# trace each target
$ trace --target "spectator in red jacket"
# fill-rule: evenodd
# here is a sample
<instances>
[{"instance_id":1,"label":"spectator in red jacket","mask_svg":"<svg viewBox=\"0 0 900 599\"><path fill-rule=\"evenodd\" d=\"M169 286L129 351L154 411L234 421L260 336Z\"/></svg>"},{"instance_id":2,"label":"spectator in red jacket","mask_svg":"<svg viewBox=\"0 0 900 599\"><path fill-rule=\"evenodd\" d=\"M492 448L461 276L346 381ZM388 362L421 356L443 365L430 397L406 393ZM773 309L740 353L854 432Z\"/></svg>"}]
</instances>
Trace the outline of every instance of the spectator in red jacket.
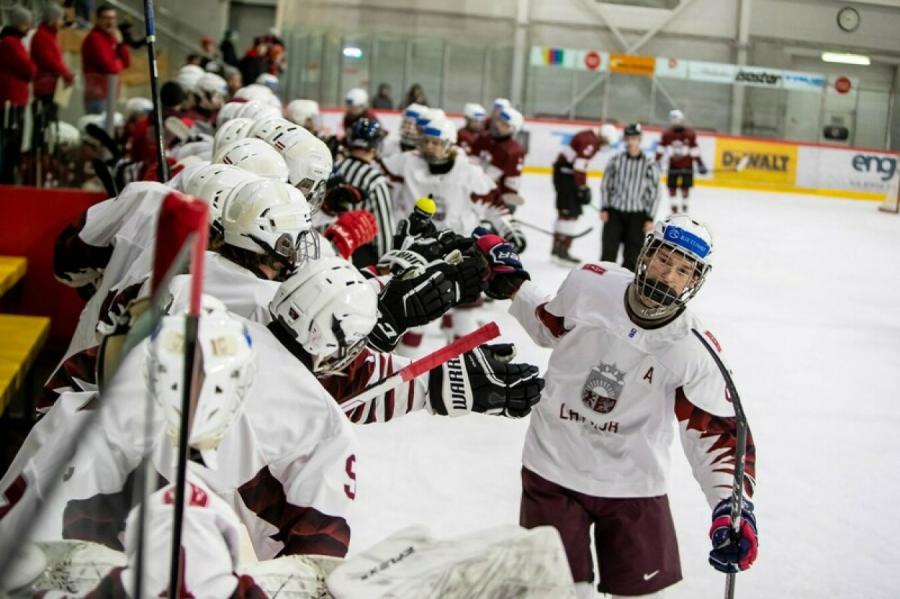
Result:
<instances>
[{"instance_id":1,"label":"spectator in red jacket","mask_svg":"<svg viewBox=\"0 0 900 599\"><path fill-rule=\"evenodd\" d=\"M117 11L111 4L103 3L96 9L96 25L85 38L81 48L82 60L82 69L85 78L84 101L85 111L89 114L98 114L104 112L108 89L108 76L118 74L130 65L130 55L127 45L123 43L123 36L117 25Z\"/></svg>"},{"instance_id":2,"label":"spectator in red jacket","mask_svg":"<svg viewBox=\"0 0 900 599\"><path fill-rule=\"evenodd\" d=\"M21 6L14 6L8 10L8 24L0 32L0 105L3 111L2 129L0 127L0 183L15 183L14 173L21 153L24 112L29 100L29 85L34 77L36 69L21 40L32 26L32 13Z\"/></svg>"},{"instance_id":3,"label":"spectator in red jacket","mask_svg":"<svg viewBox=\"0 0 900 599\"><path fill-rule=\"evenodd\" d=\"M41 146L44 138L43 133L48 124L57 121L57 106L53 101L58 79L62 79L66 86L71 86L74 80L74 75L64 62L58 38L58 31L62 27L64 14L62 7L54 3L46 5L41 23L36 30L31 41L31 57L37 69L33 84L35 129L37 143Z\"/></svg>"}]
</instances>

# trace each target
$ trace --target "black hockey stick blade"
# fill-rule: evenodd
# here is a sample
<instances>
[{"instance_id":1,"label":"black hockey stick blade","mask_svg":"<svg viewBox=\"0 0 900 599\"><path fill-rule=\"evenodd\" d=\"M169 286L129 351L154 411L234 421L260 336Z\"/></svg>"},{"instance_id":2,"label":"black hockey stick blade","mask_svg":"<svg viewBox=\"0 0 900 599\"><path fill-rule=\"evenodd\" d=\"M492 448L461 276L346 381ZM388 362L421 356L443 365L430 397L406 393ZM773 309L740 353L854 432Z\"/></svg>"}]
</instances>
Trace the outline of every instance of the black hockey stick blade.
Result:
<instances>
[{"instance_id":1,"label":"black hockey stick blade","mask_svg":"<svg viewBox=\"0 0 900 599\"><path fill-rule=\"evenodd\" d=\"M112 173L110 172L109 167L105 162L99 159L93 159L92 164L96 175L100 180L103 185L108 197L112 198L117 196L118 192L114 178Z\"/></svg>"},{"instance_id":2,"label":"black hockey stick blade","mask_svg":"<svg viewBox=\"0 0 900 599\"><path fill-rule=\"evenodd\" d=\"M116 143L103 128L94 123L91 123L86 126L85 130L86 134L100 142L103 146L111 155L111 161L114 165L122 158L120 149Z\"/></svg>"}]
</instances>

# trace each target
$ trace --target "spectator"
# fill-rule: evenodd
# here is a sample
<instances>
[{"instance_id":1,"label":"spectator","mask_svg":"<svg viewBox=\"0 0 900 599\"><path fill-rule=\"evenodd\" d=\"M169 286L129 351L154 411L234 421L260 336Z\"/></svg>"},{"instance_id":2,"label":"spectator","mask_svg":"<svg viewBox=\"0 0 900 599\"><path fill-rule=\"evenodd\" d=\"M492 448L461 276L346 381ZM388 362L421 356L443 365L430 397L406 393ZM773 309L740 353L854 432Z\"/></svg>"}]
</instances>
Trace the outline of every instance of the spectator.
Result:
<instances>
[{"instance_id":1,"label":"spectator","mask_svg":"<svg viewBox=\"0 0 900 599\"><path fill-rule=\"evenodd\" d=\"M411 104L419 104L425 106L429 106L423 88L420 84L416 83L411 86L408 91L403 104L400 108L405 108Z\"/></svg>"},{"instance_id":2,"label":"spectator","mask_svg":"<svg viewBox=\"0 0 900 599\"><path fill-rule=\"evenodd\" d=\"M82 70L85 78L84 101L85 112L89 114L99 114L104 112L108 89L108 77L119 73L130 65L130 54L127 45L123 43L123 36L117 25L117 11L111 4L103 3L96 10L96 25L85 38L81 46L82 62Z\"/></svg>"},{"instance_id":3,"label":"spectator","mask_svg":"<svg viewBox=\"0 0 900 599\"><path fill-rule=\"evenodd\" d=\"M239 65L243 81L248 82L255 82L260 75L269 71L269 46L263 37L259 36L254 39L254 45L246 52Z\"/></svg>"},{"instance_id":4,"label":"spectator","mask_svg":"<svg viewBox=\"0 0 900 599\"><path fill-rule=\"evenodd\" d=\"M0 106L3 110L2 128L0 128L0 183L11 184L15 182L15 168L19 161L21 151L25 109L29 100L29 85L36 73L36 68L21 40L32 26L32 16L30 11L20 6L14 6L8 10L8 24L0 32Z\"/></svg>"},{"instance_id":5,"label":"spectator","mask_svg":"<svg viewBox=\"0 0 900 599\"><path fill-rule=\"evenodd\" d=\"M222 59L225 64L235 67L239 67L239 61L236 50L235 45L238 39L238 35L236 31L232 30L226 30L219 48L221 52Z\"/></svg>"},{"instance_id":6,"label":"spectator","mask_svg":"<svg viewBox=\"0 0 900 599\"><path fill-rule=\"evenodd\" d=\"M229 96L233 97L235 93L243 86L243 82L241 73L239 69L227 63L224 68L224 72L223 77L225 78L229 91Z\"/></svg>"},{"instance_id":7,"label":"spectator","mask_svg":"<svg viewBox=\"0 0 900 599\"><path fill-rule=\"evenodd\" d=\"M393 109L394 103L391 94L391 88L389 84L385 83L379 84L377 93L372 102L372 107L376 109Z\"/></svg>"},{"instance_id":8,"label":"spectator","mask_svg":"<svg viewBox=\"0 0 900 599\"><path fill-rule=\"evenodd\" d=\"M77 28L82 29L86 29L90 27L91 18L94 8L94 0L73 0ZM71 4L67 2L66 6L70 6Z\"/></svg>"},{"instance_id":9,"label":"spectator","mask_svg":"<svg viewBox=\"0 0 900 599\"><path fill-rule=\"evenodd\" d=\"M57 34L63 23L64 11L58 4L52 3L45 7L43 18L31 41L31 57L36 67L36 73L33 84L35 128L36 138L39 142L43 139L43 132L48 124L57 121L57 105L53 101L58 79L62 78L68 88L74 81L74 75L64 62Z\"/></svg>"},{"instance_id":10,"label":"spectator","mask_svg":"<svg viewBox=\"0 0 900 599\"><path fill-rule=\"evenodd\" d=\"M192 65L200 66L202 68L204 65L204 58L200 54L196 53L191 53L187 55L185 64Z\"/></svg>"}]
</instances>

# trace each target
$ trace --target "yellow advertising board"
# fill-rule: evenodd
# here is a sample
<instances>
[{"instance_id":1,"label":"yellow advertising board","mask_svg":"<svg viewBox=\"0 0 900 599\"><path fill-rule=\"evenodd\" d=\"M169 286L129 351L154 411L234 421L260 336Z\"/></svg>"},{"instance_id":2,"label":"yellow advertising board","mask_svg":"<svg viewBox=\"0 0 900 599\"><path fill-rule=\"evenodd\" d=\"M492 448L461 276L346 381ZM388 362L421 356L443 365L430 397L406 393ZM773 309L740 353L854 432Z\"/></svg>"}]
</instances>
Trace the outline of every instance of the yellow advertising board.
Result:
<instances>
[{"instance_id":1,"label":"yellow advertising board","mask_svg":"<svg viewBox=\"0 0 900 599\"><path fill-rule=\"evenodd\" d=\"M611 53L609 56L609 68L610 72L624 74L646 76L651 77L655 74L656 66L656 58L652 56L647 56Z\"/></svg>"},{"instance_id":2,"label":"yellow advertising board","mask_svg":"<svg viewBox=\"0 0 900 599\"><path fill-rule=\"evenodd\" d=\"M716 143L714 169L714 180L719 183L778 188L783 187L793 188L796 182L797 160L797 145L775 143L738 138L718 137Z\"/></svg>"}]
</instances>

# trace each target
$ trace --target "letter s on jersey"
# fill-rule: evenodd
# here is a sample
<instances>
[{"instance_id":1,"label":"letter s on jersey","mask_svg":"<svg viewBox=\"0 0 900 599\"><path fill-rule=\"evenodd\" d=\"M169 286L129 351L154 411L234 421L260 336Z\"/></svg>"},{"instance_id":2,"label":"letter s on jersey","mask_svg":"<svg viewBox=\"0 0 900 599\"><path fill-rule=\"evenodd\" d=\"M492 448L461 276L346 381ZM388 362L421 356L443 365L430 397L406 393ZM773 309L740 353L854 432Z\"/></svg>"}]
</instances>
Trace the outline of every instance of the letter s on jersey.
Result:
<instances>
[{"instance_id":1,"label":"letter s on jersey","mask_svg":"<svg viewBox=\"0 0 900 599\"><path fill-rule=\"evenodd\" d=\"M347 484L344 484L343 488L345 493L349 499L354 500L356 495L356 475L354 471L354 466L356 458L354 453L347 457L345 464L345 471L351 482Z\"/></svg>"}]
</instances>

